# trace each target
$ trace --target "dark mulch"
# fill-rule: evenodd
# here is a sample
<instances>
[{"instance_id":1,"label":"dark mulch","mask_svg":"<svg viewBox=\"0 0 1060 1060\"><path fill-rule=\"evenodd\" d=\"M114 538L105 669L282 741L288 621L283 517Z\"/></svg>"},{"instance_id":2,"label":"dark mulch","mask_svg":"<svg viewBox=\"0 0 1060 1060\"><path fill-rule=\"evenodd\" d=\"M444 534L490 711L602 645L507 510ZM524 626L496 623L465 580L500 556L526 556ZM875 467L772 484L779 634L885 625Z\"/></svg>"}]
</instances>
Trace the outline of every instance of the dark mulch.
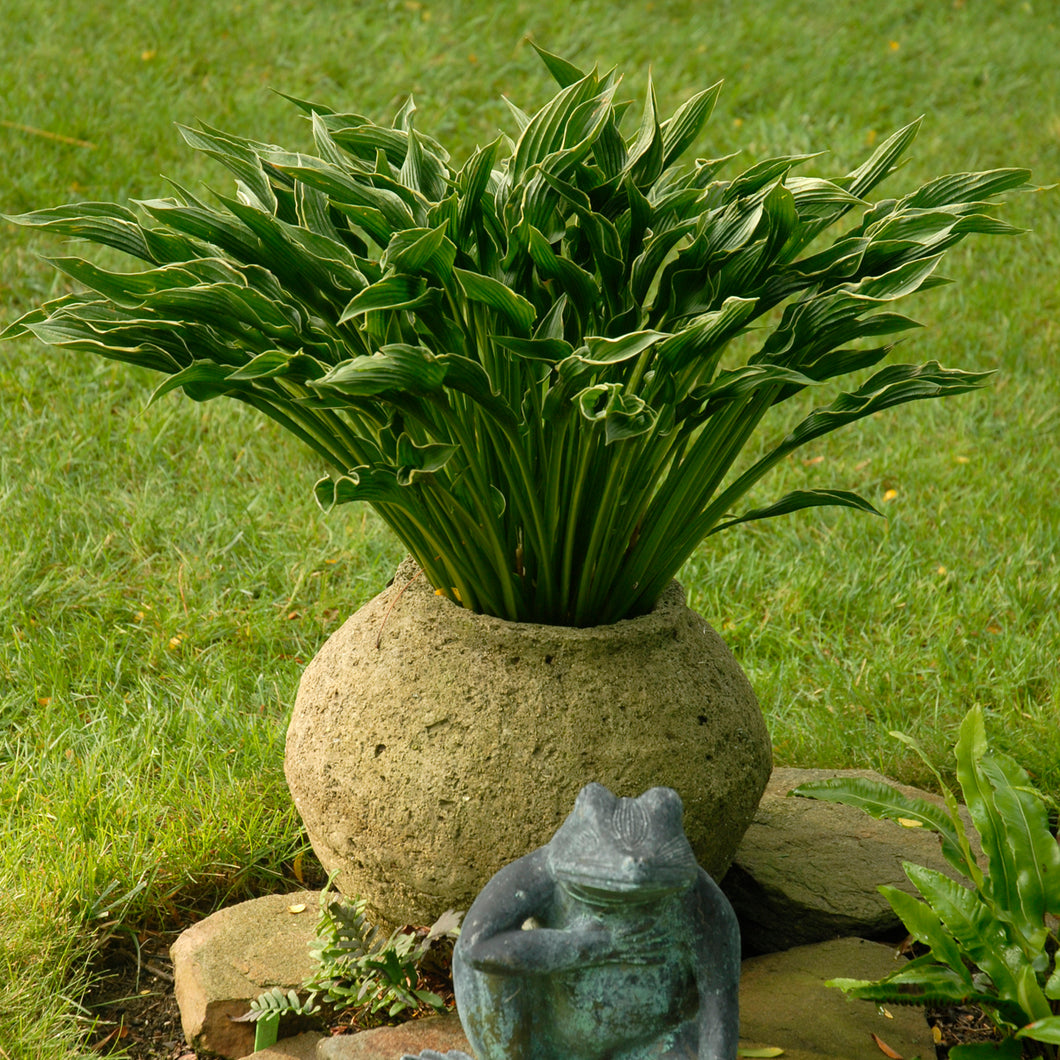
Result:
<instances>
[{"instance_id":1,"label":"dark mulch","mask_svg":"<svg viewBox=\"0 0 1060 1060\"><path fill-rule=\"evenodd\" d=\"M193 1060L194 1054L185 1041L173 988L172 965L168 955L168 947L175 937L151 936L141 942L139 954L121 945L112 944L100 955L96 970L99 978L81 1004L92 1016L85 1018L85 1040L87 1045L102 1056L121 1050L132 1060L176 1060L183 1057Z\"/></svg>"}]
</instances>

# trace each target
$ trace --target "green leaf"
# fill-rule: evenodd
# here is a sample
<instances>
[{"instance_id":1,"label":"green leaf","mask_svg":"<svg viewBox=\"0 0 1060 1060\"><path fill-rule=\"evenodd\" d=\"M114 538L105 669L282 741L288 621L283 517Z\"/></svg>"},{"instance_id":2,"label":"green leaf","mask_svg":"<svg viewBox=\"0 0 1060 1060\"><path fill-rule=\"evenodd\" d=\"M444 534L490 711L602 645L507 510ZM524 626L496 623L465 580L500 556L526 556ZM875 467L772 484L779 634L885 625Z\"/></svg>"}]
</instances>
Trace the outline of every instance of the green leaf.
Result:
<instances>
[{"instance_id":1,"label":"green leaf","mask_svg":"<svg viewBox=\"0 0 1060 1060\"><path fill-rule=\"evenodd\" d=\"M531 167L544 161L548 155L564 147L572 146L568 140L567 129L581 105L600 96L600 83L593 72L578 81L570 84L559 92L551 101L535 114L520 136L509 164L509 173L513 181L519 181Z\"/></svg>"},{"instance_id":2,"label":"green leaf","mask_svg":"<svg viewBox=\"0 0 1060 1060\"><path fill-rule=\"evenodd\" d=\"M527 299L493 277L455 267L454 274L458 279L465 294L469 300L484 304L504 314L517 331L528 333L536 318L536 309Z\"/></svg>"},{"instance_id":3,"label":"green leaf","mask_svg":"<svg viewBox=\"0 0 1060 1060\"><path fill-rule=\"evenodd\" d=\"M826 986L842 989L845 993L855 998L880 1003L914 1004L941 1006L969 1002L988 1002L993 1000L991 995L971 988L962 977L948 968L933 962L926 956L909 962L897 971L877 981L858 980L842 978L826 981Z\"/></svg>"},{"instance_id":4,"label":"green leaf","mask_svg":"<svg viewBox=\"0 0 1060 1060\"><path fill-rule=\"evenodd\" d=\"M405 230L395 233L387 247L381 262L382 266L398 273L415 272L425 272L444 282L451 276L454 262L457 254L457 248L447 236L444 228L431 229L422 228Z\"/></svg>"},{"instance_id":5,"label":"green leaf","mask_svg":"<svg viewBox=\"0 0 1060 1060\"><path fill-rule=\"evenodd\" d=\"M570 343L560 338L539 338L527 339L514 336L496 335L492 338L495 344L523 358L556 364L573 354L574 350Z\"/></svg>"},{"instance_id":6,"label":"green leaf","mask_svg":"<svg viewBox=\"0 0 1060 1060\"><path fill-rule=\"evenodd\" d=\"M426 347L403 344L388 344L372 355L357 357L335 366L322 379L311 381L309 385L322 392L331 392L347 397L378 397L403 393L424 394L437 391L445 380L446 368Z\"/></svg>"},{"instance_id":7,"label":"green leaf","mask_svg":"<svg viewBox=\"0 0 1060 1060\"><path fill-rule=\"evenodd\" d=\"M662 123L663 158L662 169L667 169L693 144L711 115L721 90L722 82L719 81L709 88L698 93L680 105L678 109L671 118Z\"/></svg>"},{"instance_id":8,"label":"green leaf","mask_svg":"<svg viewBox=\"0 0 1060 1060\"><path fill-rule=\"evenodd\" d=\"M936 178L911 195L903 199L901 205L914 208L928 209L953 203L977 202L991 197L1005 191L1021 187L1030 179L1031 173L1027 169L1008 168L974 173L959 173Z\"/></svg>"},{"instance_id":9,"label":"green leaf","mask_svg":"<svg viewBox=\"0 0 1060 1060\"><path fill-rule=\"evenodd\" d=\"M626 334L615 339L601 336L585 336L584 353L576 351L576 355L585 363L591 365L605 365L619 363L633 358L662 340L668 338L667 333L650 330L645 330Z\"/></svg>"},{"instance_id":10,"label":"green leaf","mask_svg":"<svg viewBox=\"0 0 1060 1060\"><path fill-rule=\"evenodd\" d=\"M970 960L989 976L1000 1000L1020 1009L1028 1019L1041 1018L1050 1012L1049 1004L1038 986L1022 952L1014 946L1007 926L976 893L962 887L940 873L921 866L905 864L906 873ZM1031 972L1029 984L1021 974L1023 968Z\"/></svg>"},{"instance_id":11,"label":"green leaf","mask_svg":"<svg viewBox=\"0 0 1060 1060\"><path fill-rule=\"evenodd\" d=\"M861 808L875 818L895 820L905 819L917 821L922 825L939 833L942 840L942 851L948 862L964 872L964 866L957 826L945 810L925 800L907 796L890 785L865 778L835 778L826 780L808 782L797 787L791 792L792 796L815 798Z\"/></svg>"},{"instance_id":12,"label":"green leaf","mask_svg":"<svg viewBox=\"0 0 1060 1060\"><path fill-rule=\"evenodd\" d=\"M1060 1015L1041 1018L1021 1028L1016 1034L1015 1038L1028 1038L1049 1044L1060 1045Z\"/></svg>"},{"instance_id":13,"label":"green leaf","mask_svg":"<svg viewBox=\"0 0 1060 1060\"><path fill-rule=\"evenodd\" d=\"M352 470L346 475L334 479L327 477L318 480L314 488L317 502L324 511L329 511L337 505L359 501L373 503L394 504L406 508L409 504L408 490L399 485L396 474L388 469L361 467Z\"/></svg>"},{"instance_id":14,"label":"green leaf","mask_svg":"<svg viewBox=\"0 0 1060 1060\"><path fill-rule=\"evenodd\" d=\"M155 261L154 257L149 249L136 215L126 207L111 203L83 202L17 215L3 215L5 219L19 225L37 227L62 235L84 239L101 245L108 246L145 261Z\"/></svg>"},{"instance_id":15,"label":"green leaf","mask_svg":"<svg viewBox=\"0 0 1060 1060\"><path fill-rule=\"evenodd\" d=\"M228 370L224 367L207 360L199 360L170 376L152 392L148 405L153 404L165 394L176 388L182 388L188 397L199 402L205 401L227 393L235 389L228 380Z\"/></svg>"},{"instance_id":16,"label":"green leaf","mask_svg":"<svg viewBox=\"0 0 1060 1060\"><path fill-rule=\"evenodd\" d=\"M276 1011L265 1015L257 1021L255 1028L254 1050L256 1051L270 1048L277 1042L280 1019L280 1013Z\"/></svg>"},{"instance_id":17,"label":"green leaf","mask_svg":"<svg viewBox=\"0 0 1060 1060\"><path fill-rule=\"evenodd\" d=\"M544 49L531 39L529 42L560 87L565 88L585 78L585 73L568 61Z\"/></svg>"},{"instance_id":18,"label":"green leaf","mask_svg":"<svg viewBox=\"0 0 1060 1060\"><path fill-rule=\"evenodd\" d=\"M856 420L891 407L912 401L961 393L981 387L991 373L978 373L942 368L935 360L919 366L903 365L888 366L873 376L854 392L839 395L828 407L815 410L793 429L775 452L785 454L806 443Z\"/></svg>"},{"instance_id":19,"label":"green leaf","mask_svg":"<svg viewBox=\"0 0 1060 1060\"><path fill-rule=\"evenodd\" d=\"M881 885L878 889L887 900L909 933L920 942L930 947L932 959L946 965L953 972L972 990L973 986L972 977L965 965L960 949L936 913L925 903L904 891L888 885Z\"/></svg>"},{"instance_id":20,"label":"green leaf","mask_svg":"<svg viewBox=\"0 0 1060 1060\"><path fill-rule=\"evenodd\" d=\"M681 370L694 359L704 360L713 356L721 347L738 333L744 324L754 313L757 303L753 298L730 297L716 310L688 320L684 327L660 343L657 352L660 362L673 371Z\"/></svg>"},{"instance_id":21,"label":"green leaf","mask_svg":"<svg viewBox=\"0 0 1060 1060\"><path fill-rule=\"evenodd\" d=\"M1060 1000L1060 948L1054 954L1054 963L1053 970L1044 988L1044 992L1048 998L1054 1001Z\"/></svg>"},{"instance_id":22,"label":"green leaf","mask_svg":"<svg viewBox=\"0 0 1060 1060\"><path fill-rule=\"evenodd\" d=\"M813 507L826 506L838 506L852 508L882 517L882 513L864 499L849 491L825 489L792 491L774 503L764 507L751 510L739 517L715 526L708 534L715 533L741 523L770 518ZM808 794L799 789L798 794Z\"/></svg>"},{"instance_id":23,"label":"green leaf","mask_svg":"<svg viewBox=\"0 0 1060 1060\"><path fill-rule=\"evenodd\" d=\"M983 849L989 860L989 874L985 888L1003 910L1011 916L1021 912L1021 896L1017 882L1017 869L1011 844L1022 840L1022 849L1027 850L1028 839L1025 833L1021 838L1015 832L1010 836L996 804L994 792L981 767L987 749L984 723L981 708L975 707L968 712L962 722L956 749L957 776L965 801L981 839ZM1039 879L1027 879L1026 899L1031 903L1027 913L1035 918L1039 924L1044 913L1044 898Z\"/></svg>"},{"instance_id":24,"label":"green leaf","mask_svg":"<svg viewBox=\"0 0 1060 1060\"><path fill-rule=\"evenodd\" d=\"M998 1042L986 1042L963 1044L952 1047L949 1051L949 1060L1021 1060L1023 1053L1021 1045L1014 1037L1007 1037Z\"/></svg>"},{"instance_id":25,"label":"green leaf","mask_svg":"<svg viewBox=\"0 0 1060 1060\"><path fill-rule=\"evenodd\" d=\"M893 171L898 162L915 138L923 118L918 118L893 134L879 146L869 159L845 178L844 183L852 195L863 198Z\"/></svg>"},{"instance_id":26,"label":"green leaf","mask_svg":"<svg viewBox=\"0 0 1060 1060\"><path fill-rule=\"evenodd\" d=\"M341 324L373 311L407 309L417 308L429 303L435 296L428 288L426 280L422 276L399 274L392 274L358 292L348 303L339 318Z\"/></svg>"},{"instance_id":27,"label":"green leaf","mask_svg":"<svg viewBox=\"0 0 1060 1060\"><path fill-rule=\"evenodd\" d=\"M531 257L541 276L547 280L554 280L575 306L594 306L600 297L600 290L593 276L565 257L556 253L544 235L535 227L529 225L528 238L528 246Z\"/></svg>"},{"instance_id":28,"label":"green leaf","mask_svg":"<svg viewBox=\"0 0 1060 1060\"><path fill-rule=\"evenodd\" d=\"M604 422L606 444L630 439L646 433L654 426L656 416L653 410L638 396L626 393L620 383L604 383L583 390L575 397L582 417L591 422Z\"/></svg>"}]
</instances>

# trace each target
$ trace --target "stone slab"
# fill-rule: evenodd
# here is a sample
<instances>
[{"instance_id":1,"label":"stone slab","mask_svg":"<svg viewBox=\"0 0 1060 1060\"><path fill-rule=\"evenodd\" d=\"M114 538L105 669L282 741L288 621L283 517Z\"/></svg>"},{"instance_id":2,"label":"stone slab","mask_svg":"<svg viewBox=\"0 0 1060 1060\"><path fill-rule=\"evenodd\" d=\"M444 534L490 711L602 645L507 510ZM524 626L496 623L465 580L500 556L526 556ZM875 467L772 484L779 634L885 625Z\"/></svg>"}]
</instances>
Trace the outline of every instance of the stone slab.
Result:
<instances>
[{"instance_id":1,"label":"stone slab","mask_svg":"<svg viewBox=\"0 0 1060 1060\"><path fill-rule=\"evenodd\" d=\"M905 860L955 875L942 855L938 835L924 828L908 828L889 820L877 820L858 808L805 798L788 798L789 791L803 783L840 776L862 777L892 784L886 777L868 770L812 770L775 768L757 812L721 885L739 918L745 955L757 955L845 936L878 937L901 928L900 922L877 889L883 883L916 894L901 865ZM941 804L940 798L911 786L894 785L907 794Z\"/></svg>"},{"instance_id":2,"label":"stone slab","mask_svg":"<svg viewBox=\"0 0 1060 1060\"><path fill-rule=\"evenodd\" d=\"M397 1060L405 1054L415 1055L425 1050L432 1050L443 1053L454 1049L470 1053L470 1047L457 1015L453 1013L414 1021L394 1027L381 1027L354 1035L338 1036L322 1041L317 1048L317 1060Z\"/></svg>"},{"instance_id":3,"label":"stone slab","mask_svg":"<svg viewBox=\"0 0 1060 1060\"><path fill-rule=\"evenodd\" d=\"M232 1021L250 1010L249 1001L272 986L297 987L315 968L308 948L316 936L320 892L301 891L288 894L271 895L222 909L182 933L170 951L173 962L175 992L185 1038L195 1051L236 1058L253 1053L254 1024Z\"/></svg>"},{"instance_id":4,"label":"stone slab","mask_svg":"<svg viewBox=\"0 0 1060 1060\"><path fill-rule=\"evenodd\" d=\"M850 937L745 960L741 970L741 1047L782 1047L784 1060L879 1060L885 1055L872 1037L873 1033L902 1058L933 1057L936 1050L922 1008L893 1005L884 1016L873 1003L848 999L840 990L823 985L831 978L879 978L895 969L895 947Z\"/></svg>"},{"instance_id":5,"label":"stone slab","mask_svg":"<svg viewBox=\"0 0 1060 1060\"><path fill-rule=\"evenodd\" d=\"M316 1060L318 1045L328 1037L320 1032L308 1031L297 1035L286 1038L269 1047L252 1053L248 1060Z\"/></svg>"}]
</instances>

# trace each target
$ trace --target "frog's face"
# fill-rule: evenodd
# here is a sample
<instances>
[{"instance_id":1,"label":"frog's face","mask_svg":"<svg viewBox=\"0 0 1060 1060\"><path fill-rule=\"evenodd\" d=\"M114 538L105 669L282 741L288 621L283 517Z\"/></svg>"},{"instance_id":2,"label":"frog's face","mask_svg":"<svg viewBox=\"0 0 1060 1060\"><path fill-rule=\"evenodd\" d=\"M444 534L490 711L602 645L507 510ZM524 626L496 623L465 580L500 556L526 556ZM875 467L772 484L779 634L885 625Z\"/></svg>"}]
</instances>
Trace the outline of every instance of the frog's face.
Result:
<instances>
[{"instance_id":1,"label":"frog's face","mask_svg":"<svg viewBox=\"0 0 1060 1060\"><path fill-rule=\"evenodd\" d=\"M548 861L553 877L572 896L593 904L604 905L649 903L689 888L698 876L698 866L682 827L683 805L675 790L655 787L637 798L617 798L600 784L590 784L580 792L574 809L548 845Z\"/></svg>"}]
</instances>

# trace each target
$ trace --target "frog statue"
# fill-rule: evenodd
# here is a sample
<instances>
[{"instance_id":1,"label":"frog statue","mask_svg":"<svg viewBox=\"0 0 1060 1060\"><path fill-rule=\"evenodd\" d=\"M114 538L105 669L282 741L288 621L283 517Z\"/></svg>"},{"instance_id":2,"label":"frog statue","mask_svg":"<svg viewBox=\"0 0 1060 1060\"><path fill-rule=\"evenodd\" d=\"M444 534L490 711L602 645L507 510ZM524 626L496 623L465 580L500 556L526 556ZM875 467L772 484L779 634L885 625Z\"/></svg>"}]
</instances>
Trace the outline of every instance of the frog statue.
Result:
<instances>
[{"instance_id":1,"label":"frog statue","mask_svg":"<svg viewBox=\"0 0 1060 1060\"><path fill-rule=\"evenodd\" d=\"M738 1032L739 929L732 908L712 879L698 866L682 827L683 806L675 790L655 787L637 798L617 798L597 783L581 790L573 811L549 843L500 870L486 885L467 914L454 954L453 975L459 1016L478 1060L735 1060Z\"/></svg>"}]
</instances>

